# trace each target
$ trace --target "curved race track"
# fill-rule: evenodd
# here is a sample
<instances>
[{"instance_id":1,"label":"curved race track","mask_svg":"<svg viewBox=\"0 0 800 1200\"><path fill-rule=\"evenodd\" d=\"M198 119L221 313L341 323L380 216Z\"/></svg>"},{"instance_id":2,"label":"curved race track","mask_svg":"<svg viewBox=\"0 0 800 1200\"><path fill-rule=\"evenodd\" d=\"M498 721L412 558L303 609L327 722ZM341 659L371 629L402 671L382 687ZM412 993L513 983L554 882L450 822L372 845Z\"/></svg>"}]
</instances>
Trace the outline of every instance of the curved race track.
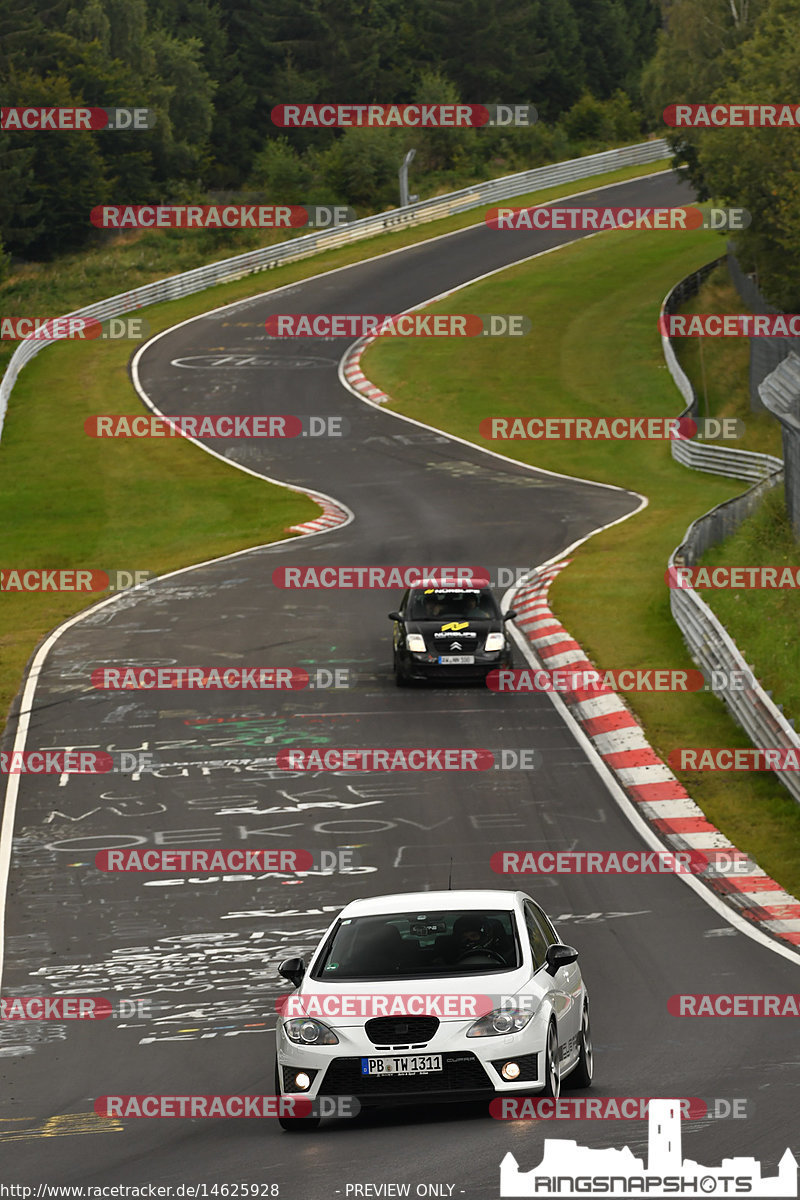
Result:
<instances>
[{"instance_id":1,"label":"curved race track","mask_svg":"<svg viewBox=\"0 0 800 1200\"><path fill-rule=\"evenodd\" d=\"M6 923L4 995L67 992L147 999L157 1011L147 1020L5 1026L0 1033L2 1183L276 1183L282 1197L313 1200L346 1195L346 1184L446 1184L441 1194L489 1200L499 1194L498 1162L511 1149L525 1170L539 1162L543 1133L645 1153L648 1129L643 1122L501 1124L480 1106L408 1109L325 1126L314 1136L298 1139L256 1120L106 1122L91 1115L95 1096L120 1093L221 1094L271 1092L276 962L312 946L336 909L356 895L446 887L449 858L454 855L454 886L497 886L488 858L497 848L637 849L639 840L547 696L496 695L479 688L398 691L389 672L389 611L396 596L375 592L279 591L270 580L275 567L304 564L456 563L537 565L641 503L633 494L526 469L375 410L341 388L336 371L345 341L272 342L267 366L245 361L265 349L264 320L271 312L398 312L470 279L571 239L559 233L496 234L479 226L210 313L157 338L138 356L139 385L163 412L292 412L347 417L349 438L245 444L238 458L251 470L330 494L353 510L354 521L328 534L262 548L177 574L99 607L55 640L22 707L30 712L29 747L146 748L158 767L139 776L21 778ZM755 1155L770 1175L795 1131L798 1087L788 1020L680 1021L666 1015L667 997L676 992L791 992L797 988L797 965L733 929L677 878L561 876L530 884L566 939L578 946L593 1003L597 1095L747 1098L749 1119L684 1124L686 1154L712 1166L729 1154ZM96 848L119 845L357 847L372 873L286 879L158 878L101 874L92 866ZM544 760L535 772L289 777L271 769L275 747L289 745L537 747ZM290 693L98 693L88 682L93 667L125 661L144 664L348 667L358 678L352 689ZM578 203L676 204L688 197L671 175L661 174L582 196Z\"/></svg>"}]
</instances>

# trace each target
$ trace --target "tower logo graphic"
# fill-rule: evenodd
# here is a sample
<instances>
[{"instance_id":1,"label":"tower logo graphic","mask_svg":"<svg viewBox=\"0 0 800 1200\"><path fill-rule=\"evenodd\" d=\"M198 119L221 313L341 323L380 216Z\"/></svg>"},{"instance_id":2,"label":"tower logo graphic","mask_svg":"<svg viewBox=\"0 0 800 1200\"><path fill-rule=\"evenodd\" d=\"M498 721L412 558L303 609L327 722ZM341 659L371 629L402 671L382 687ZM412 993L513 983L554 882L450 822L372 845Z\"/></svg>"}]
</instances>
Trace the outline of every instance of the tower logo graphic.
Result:
<instances>
[{"instance_id":1,"label":"tower logo graphic","mask_svg":"<svg viewBox=\"0 0 800 1200\"><path fill-rule=\"evenodd\" d=\"M676 1099L652 1099L649 1106L648 1162L636 1157L628 1147L597 1149L579 1146L575 1140L545 1138L541 1163L531 1171L522 1172L510 1151L500 1163L500 1197L573 1197L590 1195L666 1197L741 1196L780 1198L798 1196L798 1163L792 1151L787 1148L779 1162L777 1175L763 1178L760 1162L751 1156L724 1159L720 1167L707 1168L689 1159L682 1159L680 1101Z\"/></svg>"}]
</instances>

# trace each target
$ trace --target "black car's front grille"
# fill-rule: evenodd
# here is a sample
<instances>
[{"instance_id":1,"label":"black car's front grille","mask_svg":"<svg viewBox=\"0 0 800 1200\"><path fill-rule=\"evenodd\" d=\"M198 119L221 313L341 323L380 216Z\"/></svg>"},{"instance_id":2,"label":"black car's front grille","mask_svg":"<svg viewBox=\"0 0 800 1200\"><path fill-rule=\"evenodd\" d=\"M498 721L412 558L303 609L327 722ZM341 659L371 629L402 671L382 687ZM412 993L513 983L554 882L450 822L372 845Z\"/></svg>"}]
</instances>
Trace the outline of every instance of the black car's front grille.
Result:
<instances>
[{"instance_id":1,"label":"black car's front grille","mask_svg":"<svg viewBox=\"0 0 800 1200\"><path fill-rule=\"evenodd\" d=\"M337 1058L329 1066L321 1086L321 1094L336 1095L406 1094L411 1093L493 1090L489 1077L478 1059L472 1053L450 1053L443 1055L443 1070L426 1074L408 1075L361 1075L361 1057Z\"/></svg>"},{"instance_id":2,"label":"black car's front grille","mask_svg":"<svg viewBox=\"0 0 800 1200\"><path fill-rule=\"evenodd\" d=\"M365 1031L368 1038L376 1045L418 1045L427 1043L435 1034L439 1025L439 1020L435 1017L401 1016L394 1017L382 1017L374 1018L366 1022Z\"/></svg>"}]
</instances>

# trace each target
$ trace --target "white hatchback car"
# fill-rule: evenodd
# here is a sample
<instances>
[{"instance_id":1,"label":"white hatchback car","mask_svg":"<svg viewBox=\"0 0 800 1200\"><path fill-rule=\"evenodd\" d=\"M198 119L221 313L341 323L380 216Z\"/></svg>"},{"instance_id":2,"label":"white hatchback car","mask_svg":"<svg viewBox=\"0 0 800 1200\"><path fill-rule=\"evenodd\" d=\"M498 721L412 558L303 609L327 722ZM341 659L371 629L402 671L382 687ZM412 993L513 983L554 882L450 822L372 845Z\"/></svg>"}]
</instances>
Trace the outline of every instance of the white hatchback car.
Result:
<instances>
[{"instance_id":1,"label":"white hatchback car","mask_svg":"<svg viewBox=\"0 0 800 1200\"><path fill-rule=\"evenodd\" d=\"M278 972L297 989L283 998L276 1033L275 1093L309 1098L355 1096L363 1107L445 1100L461 1101L538 1092L558 1097L562 1078L583 1089L592 1081L592 1049L587 991L572 947L563 944L542 908L526 893L497 890L452 890L380 896L348 903L324 935L307 968L300 958L283 961ZM316 1127L318 1117L284 1118L280 1122L287 1130Z\"/></svg>"}]
</instances>

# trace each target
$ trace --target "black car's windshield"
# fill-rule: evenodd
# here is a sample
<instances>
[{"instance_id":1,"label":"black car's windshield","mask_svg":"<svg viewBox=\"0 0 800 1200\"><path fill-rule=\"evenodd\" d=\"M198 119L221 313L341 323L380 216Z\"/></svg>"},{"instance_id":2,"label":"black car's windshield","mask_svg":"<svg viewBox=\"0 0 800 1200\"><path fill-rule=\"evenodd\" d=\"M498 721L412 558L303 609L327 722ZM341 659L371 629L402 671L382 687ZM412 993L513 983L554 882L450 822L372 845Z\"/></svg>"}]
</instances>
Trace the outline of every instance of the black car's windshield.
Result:
<instances>
[{"instance_id":1,"label":"black car's windshield","mask_svg":"<svg viewBox=\"0 0 800 1200\"><path fill-rule=\"evenodd\" d=\"M500 618L500 610L492 592L487 588L482 589L414 589L409 598L407 616L412 620L464 621L495 620Z\"/></svg>"},{"instance_id":2,"label":"black car's windshield","mask_svg":"<svg viewBox=\"0 0 800 1200\"><path fill-rule=\"evenodd\" d=\"M514 913L508 910L487 911L474 909L390 914L344 919L337 925L312 973L313 978L327 981L380 979L390 977L411 978L506 971L520 966L518 942L515 932Z\"/></svg>"}]
</instances>

